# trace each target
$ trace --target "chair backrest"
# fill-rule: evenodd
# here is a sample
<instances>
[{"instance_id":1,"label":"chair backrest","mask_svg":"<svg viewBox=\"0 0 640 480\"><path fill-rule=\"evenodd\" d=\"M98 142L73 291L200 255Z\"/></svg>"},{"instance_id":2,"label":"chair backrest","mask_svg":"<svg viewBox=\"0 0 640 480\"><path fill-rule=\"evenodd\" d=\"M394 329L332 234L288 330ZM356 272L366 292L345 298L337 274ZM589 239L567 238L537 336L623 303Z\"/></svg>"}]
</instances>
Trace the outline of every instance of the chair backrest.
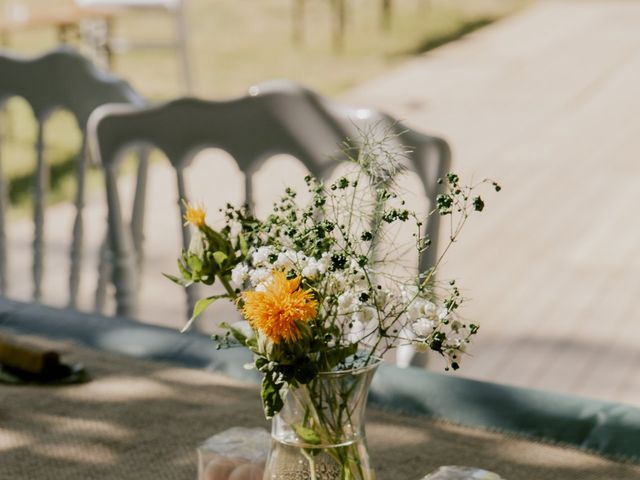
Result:
<instances>
[{"instance_id":1,"label":"chair backrest","mask_svg":"<svg viewBox=\"0 0 640 480\"><path fill-rule=\"evenodd\" d=\"M142 142L153 145L165 153L175 170L179 198L187 198L184 171L199 150L209 147L221 148L232 156L245 176L245 202L251 206L253 202L252 177L265 160L276 154L287 154L299 159L315 177L324 178L341 162L342 144L349 137L356 138L359 123L374 121L377 115L368 110L341 109L308 90L290 82L267 82L251 89L248 96L228 101L214 102L185 98L157 106L143 108L109 105L98 108L91 117L88 128L90 154L102 162L105 174L109 213L110 239L114 255L114 279L116 290L117 313L135 317L137 308L136 293L137 288L135 251L129 229L124 225L116 181L119 158L126 147ZM418 173L431 172L425 165L428 161L426 144L416 147L415 163ZM448 150L444 148L445 156L432 160L440 165L432 171L443 174L449 166ZM400 140L428 142L433 139L408 131L401 134ZM189 242L189 229L183 226L182 235L183 244L186 249ZM190 312L195 300L187 288L187 301ZM429 192L435 192L435 177L429 181ZM389 117L379 116L383 121L390 121ZM185 208L181 205L181 216Z\"/></svg>"},{"instance_id":2,"label":"chair backrest","mask_svg":"<svg viewBox=\"0 0 640 480\"><path fill-rule=\"evenodd\" d=\"M141 105L145 102L125 81L106 72L98 70L91 62L70 48L60 48L36 58L23 58L5 51L0 51L0 108L10 97L22 97L32 109L37 125L37 136L35 146L37 161L35 176L33 262L33 299L39 300L42 294L41 287L43 272L44 240L44 204L48 181L47 166L45 159L44 130L46 121L54 111L61 109L69 111L74 117L82 134L82 147L76 159L76 170L77 188L75 202L76 214L70 251L71 261L69 284L69 306L75 307L79 284L82 237L82 211L84 204L84 177L86 165L85 140L86 125L93 110L100 105L113 102ZM5 293L7 287L6 272L7 257L4 219L0 216L0 292ZM5 213L5 200L0 194L0 212Z\"/></svg>"}]
</instances>

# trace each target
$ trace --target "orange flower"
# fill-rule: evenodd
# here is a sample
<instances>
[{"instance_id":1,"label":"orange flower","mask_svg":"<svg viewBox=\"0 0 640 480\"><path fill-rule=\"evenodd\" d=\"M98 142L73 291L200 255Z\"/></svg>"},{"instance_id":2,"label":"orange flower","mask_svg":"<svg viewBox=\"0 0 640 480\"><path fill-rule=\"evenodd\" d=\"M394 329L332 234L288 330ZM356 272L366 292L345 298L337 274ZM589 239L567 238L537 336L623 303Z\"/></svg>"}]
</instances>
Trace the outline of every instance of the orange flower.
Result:
<instances>
[{"instance_id":1,"label":"orange flower","mask_svg":"<svg viewBox=\"0 0 640 480\"><path fill-rule=\"evenodd\" d=\"M315 317L317 310L317 303L310 290L299 289L301 278L297 277L288 281L285 272L274 270L271 280L266 287L266 291L257 291L245 292L242 297L245 303L242 312L253 327L259 329L274 343L279 343L283 340L288 341L293 341L300 338L300 333L295 321L306 322Z\"/></svg>"},{"instance_id":2,"label":"orange flower","mask_svg":"<svg viewBox=\"0 0 640 480\"><path fill-rule=\"evenodd\" d=\"M191 224L201 229L205 224L206 213L204 208L201 204L193 205L185 201L184 200L184 204L186 208L186 211L184 215L185 225Z\"/></svg>"}]
</instances>

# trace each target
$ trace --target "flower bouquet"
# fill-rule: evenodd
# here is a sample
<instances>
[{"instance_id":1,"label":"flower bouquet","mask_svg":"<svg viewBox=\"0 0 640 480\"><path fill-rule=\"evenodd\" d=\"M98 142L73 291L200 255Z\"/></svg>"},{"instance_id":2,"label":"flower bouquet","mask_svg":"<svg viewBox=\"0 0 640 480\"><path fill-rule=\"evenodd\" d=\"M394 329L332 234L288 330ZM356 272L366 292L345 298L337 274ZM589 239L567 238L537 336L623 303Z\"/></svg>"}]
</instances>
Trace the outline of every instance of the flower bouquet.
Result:
<instances>
[{"instance_id":1,"label":"flower bouquet","mask_svg":"<svg viewBox=\"0 0 640 480\"><path fill-rule=\"evenodd\" d=\"M207 224L204 208L185 203L185 220L193 227L191 244L178 261L181 277L167 276L185 287L195 282L211 285L218 281L225 292L198 300L186 329L207 306L224 297L234 302L245 320L220 324L221 333L213 336L219 348L238 346L248 348L254 355L254 366L262 375L261 397L266 418L273 418L273 443L264 479L374 479L366 449L362 419L370 380L384 353L397 346L410 345L420 351L432 350L445 358L446 368L458 369L470 338L478 332L478 325L461 321L456 313L463 299L454 281L443 285L434 280L439 264L472 212L483 210L483 200L472 192L480 185L463 186L456 174L447 174L435 206L426 216L437 215L450 221L449 242L436 262L427 271L417 271L419 259L432 243L423 232L426 219L407 208L395 182L402 172L402 154L363 148L350 159L353 169L328 185L308 175L305 179L310 200L303 204L294 190L288 188L266 219L258 219L245 207L226 206L224 227L216 230ZM400 252L407 253L390 232L396 231L399 224L410 224L413 233L409 243L413 254L414 269L398 269Z\"/></svg>"}]
</instances>

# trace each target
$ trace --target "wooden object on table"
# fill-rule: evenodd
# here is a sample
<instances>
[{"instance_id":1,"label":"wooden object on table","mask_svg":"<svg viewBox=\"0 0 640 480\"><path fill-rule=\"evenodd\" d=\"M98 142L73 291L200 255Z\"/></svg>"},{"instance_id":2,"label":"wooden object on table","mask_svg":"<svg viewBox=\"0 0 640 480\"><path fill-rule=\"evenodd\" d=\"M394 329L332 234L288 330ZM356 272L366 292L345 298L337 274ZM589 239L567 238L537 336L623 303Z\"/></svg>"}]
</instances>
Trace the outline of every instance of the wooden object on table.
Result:
<instances>
[{"instance_id":1,"label":"wooden object on table","mask_svg":"<svg viewBox=\"0 0 640 480\"><path fill-rule=\"evenodd\" d=\"M33 374L38 375L54 369L58 367L60 363L58 353L49 349L44 349L7 336L0 336L0 364L9 367Z\"/></svg>"}]
</instances>

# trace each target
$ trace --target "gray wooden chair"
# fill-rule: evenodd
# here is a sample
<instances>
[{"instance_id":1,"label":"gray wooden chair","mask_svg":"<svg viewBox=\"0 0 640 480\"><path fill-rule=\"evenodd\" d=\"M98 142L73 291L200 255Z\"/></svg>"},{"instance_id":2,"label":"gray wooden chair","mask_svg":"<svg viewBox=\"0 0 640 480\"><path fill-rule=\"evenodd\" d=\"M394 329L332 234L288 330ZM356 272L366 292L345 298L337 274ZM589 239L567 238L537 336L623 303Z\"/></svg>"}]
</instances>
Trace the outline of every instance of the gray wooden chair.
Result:
<instances>
[{"instance_id":1,"label":"gray wooden chair","mask_svg":"<svg viewBox=\"0 0 640 480\"><path fill-rule=\"evenodd\" d=\"M41 287L43 274L45 203L48 181L48 169L46 161L44 138L45 124L52 113L59 109L67 110L73 115L82 134L82 147L75 160L77 187L75 198L76 211L70 252L69 307L76 306L79 285L83 231L82 212L84 206L86 158L86 126L90 115L96 107L105 103L114 102L142 105L144 101L126 82L106 72L96 69L92 63L71 49L59 48L47 54L33 58L24 58L5 51L0 51L0 108L13 96L22 97L32 109L37 125L37 136L35 146L37 161L35 176L33 262L33 299L39 301L42 295ZM6 190L5 183L0 176L0 293L5 294L7 290L7 254L4 216L6 205Z\"/></svg>"},{"instance_id":2,"label":"gray wooden chair","mask_svg":"<svg viewBox=\"0 0 640 480\"><path fill-rule=\"evenodd\" d=\"M188 198L184 172L197 152L208 147L222 148L232 156L245 176L245 202L253 205L252 178L263 162L273 155L285 153L299 159L313 175L324 179L340 161L341 147L346 138L357 138L360 126L380 121L388 122L399 134L398 141L415 147L409 159L421 178L428 196L434 198L438 190L436 180L447 172L450 160L447 142L406 129L386 116L372 111L339 106L291 82L275 81L252 87L248 96L229 101L215 102L186 98L155 106L140 108L123 105L106 105L97 109L89 121L88 132L91 155L103 164L109 210L110 241L114 256L114 279L117 314L135 317L137 312L137 251L129 228L123 223L121 202L116 181L120 159L127 147L141 143L153 145L165 153L175 171L181 216L185 209L179 199ZM182 239L185 249L189 243L189 229L183 226ZM187 288L188 312L195 303L192 292ZM437 239L437 225L430 221L429 229L433 239Z\"/></svg>"}]
</instances>

